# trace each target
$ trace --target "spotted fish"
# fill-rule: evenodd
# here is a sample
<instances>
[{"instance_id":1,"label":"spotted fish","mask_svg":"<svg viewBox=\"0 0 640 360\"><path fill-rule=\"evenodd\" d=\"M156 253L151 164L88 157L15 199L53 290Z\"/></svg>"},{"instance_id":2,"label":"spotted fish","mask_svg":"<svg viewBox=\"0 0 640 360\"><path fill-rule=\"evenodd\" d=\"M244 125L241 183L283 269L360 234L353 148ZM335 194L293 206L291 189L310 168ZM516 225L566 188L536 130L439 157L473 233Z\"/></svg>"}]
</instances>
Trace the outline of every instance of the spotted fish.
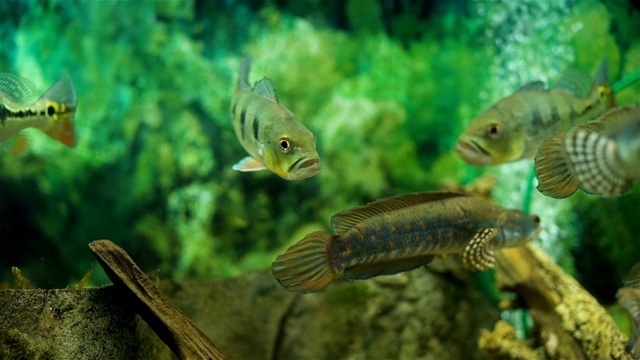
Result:
<instances>
[{"instance_id":1,"label":"spotted fish","mask_svg":"<svg viewBox=\"0 0 640 360\"><path fill-rule=\"evenodd\" d=\"M616 296L620 305L629 315L632 321L631 333L630 335L628 349L635 360L640 360L640 263L636 263L623 280L624 287L618 290Z\"/></svg>"},{"instance_id":2,"label":"spotted fish","mask_svg":"<svg viewBox=\"0 0 640 360\"><path fill-rule=\"evenodd\" d=\"M245 149L250 155L233 166L233 170L246 171L255 171L267 169L283 178L290 180L298 180L312 177L320 171L320 159L316 149L314 135L307 129L302 124L291 111L279 102L274 88L270 80L265 78L257 82L253 89L248 85L248 75L251 64L251 57L247 52L241 66L236 88L231 103L231 114L236 135Z\"/></svg>"},{"instance_id":3,"label":"spotted fish","mask_svg":"<svg viewBox=\"0 0 640 360\"><path fill-rule=\"evenodd\" d=\"M543 81L538 81L527 84L511 95L498 102L470 122L458 141L454 150L459 157L471 165L492 165L533 158L540 143L550 135L568 130L575 125L596 117L615 105L615 100L609 83L608 72L608 63L606 58L601 65L589 94L585 98L578 95L585 83L575 71L566 71L554 89L546 90Z\"/></svg>"},{"instance_id":4,"label":"spotted fish","mask_svg":"<svg viewBox=\"0 0 640 360\"><path fill-rule=\"evenodd\" d=\"M538 182L538 190L549 197L564 198L570 196L579 188L587 193L602 196L614 196L623 194L629 191L635 181L640 180L640 103L612 109L596 120L578 125L566 133L557 134L544 142L540 147L535 158L535 171Z\"/></svg>"},{"instance_id":5,"label":"spotted fish","mask_svg":"<svg viewBox=\"0 0 640 360\"><path fill-rule=\"evenodd\" d=\"M0 142L3 142L25 128L32 127L40 129L53 138L68 146L75 146L75 135L73 125L73 117L76 111L77 101L75 89L69 78L63 78L56 83L38 99L35 94L34 85L29 81L9 73L0 73Z\"/></svg>"},{"instance_id":6,"label":"spotted fish","mask_svg":"<svg viewBox=\"0 0 640 360\"><path fill-rule=\"evenodd\" d=\"M315 292L325 288L341 270L348 280L364 279L411 270L430 262L434 256L445 254L461 254L464 266L473 270L485 270L495 266L494 249L521 245L534 238L539 231L539 220L537 216L527 214L521 211L504 209L490 202L455 193L439 192L425 192L391 197L338 213L332 217L332 225L335 235L319 231L309 234L277 258L272 265L273 276L289 291L305 293Z\"/></svg>"}]
</instances>

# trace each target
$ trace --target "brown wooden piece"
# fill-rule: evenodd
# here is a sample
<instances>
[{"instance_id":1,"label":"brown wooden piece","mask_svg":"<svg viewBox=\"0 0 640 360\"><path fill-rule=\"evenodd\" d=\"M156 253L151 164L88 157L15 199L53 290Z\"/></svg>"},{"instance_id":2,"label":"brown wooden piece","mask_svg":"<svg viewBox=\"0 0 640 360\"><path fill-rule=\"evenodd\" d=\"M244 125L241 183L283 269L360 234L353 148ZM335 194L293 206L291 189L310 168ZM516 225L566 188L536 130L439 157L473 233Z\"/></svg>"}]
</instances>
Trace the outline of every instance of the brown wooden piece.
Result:
<instances>
[{"instance_id":1,"label":"brown wooden piece","mask_svg":"<svg viewBox=\"0 0 640 360\"><path fill-rule=\"evenodd\" d=\"M88 244L91 250L115 286L127 289L136 308L138 313L155 332L180 359L224 359L224 356L200 329L196 326L160 292L147 275L143 273L125 251L109 240L97 240Z\"/></svg>"}]
</instances>

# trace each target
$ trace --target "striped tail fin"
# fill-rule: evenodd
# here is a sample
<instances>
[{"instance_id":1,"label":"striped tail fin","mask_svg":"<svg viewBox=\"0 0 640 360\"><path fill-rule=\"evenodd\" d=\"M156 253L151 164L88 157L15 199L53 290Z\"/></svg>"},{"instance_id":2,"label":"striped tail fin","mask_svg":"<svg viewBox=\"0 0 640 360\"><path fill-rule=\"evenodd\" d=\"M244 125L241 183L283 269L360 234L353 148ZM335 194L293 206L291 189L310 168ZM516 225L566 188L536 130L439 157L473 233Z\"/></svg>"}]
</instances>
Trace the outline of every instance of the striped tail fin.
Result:
<instances>
[{"instance_id":1,"label":"striped tail fin","mask_svg":"<svg viewBox=\"0 0 640 360\"><path fill-rule=\"evenodd\" d=\"M307 235L306 237L291 247L283 254L278 256L272 265L272 272L275 277L283 287L292 292L309 293L318 291L325 288L336 277L336 271L329 266L327 247L334 236L324 232L318 231Z\"/></svg>"},{"instance_id":2,"label":"striped tail fin","mask_svg":"<svg viewBox=\"0 0 640 360\"><path fill-rule=\"evenodd\" d=\"M568 133L565 145L566 149L574 168L575 176L579 184L580 189L587 193L602 196L615 196L628 192L633 184L631 180L625 178L621 175L616 167L618 165L617 144L612 140L598 133L593 132L584 126L580 129L576 128ZM582 125L589 125L597 122L593 122Z\"/></svg>"},{"instance_id":3,"label":"striped tail fin","mask_svg":"<svg viewBox=\"0 0 640 360\"><path fill-rule=\"evenodd\" d=\"M573 174L573 172L566 158L566 154L563 147L566 134L557 134L544 142L539 148L534 159L534 165L535 175L538 181L537 189L542 193L547 196L560 199L565 198L573 194L578 188L578 184Z\"/></svg>"},{"instance_id":4,"label":"striped tail fin","mask_svg":"<svg viewBox=\"0 0 640 360\"><path fill-rule=\"evenodd\" d=\"M556 198L564 198L573 194L578 188L589 194L604 196L615 196L627 192L631 187L633 182L619 174L616 168L618 163L617 154L617 144L613 141L600 133L607 127L602 120L597 120L576 126L566 134L558 134L545 141L539 148L535 157L535 173L539 183L537 187L539 191L548 196Z\"/></svg>"}]
</instances>

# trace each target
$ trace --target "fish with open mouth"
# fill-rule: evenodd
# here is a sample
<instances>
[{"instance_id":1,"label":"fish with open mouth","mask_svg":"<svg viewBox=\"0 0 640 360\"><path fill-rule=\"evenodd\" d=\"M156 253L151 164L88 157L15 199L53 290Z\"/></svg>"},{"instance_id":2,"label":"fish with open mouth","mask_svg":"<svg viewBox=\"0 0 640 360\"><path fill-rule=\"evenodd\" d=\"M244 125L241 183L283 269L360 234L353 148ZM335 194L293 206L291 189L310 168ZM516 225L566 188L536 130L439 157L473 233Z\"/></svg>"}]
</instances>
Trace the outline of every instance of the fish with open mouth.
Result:
<instances>
[{"instance_id":1,"label":"fish with open mouth","mask_svg":"<svg viewBox=\"0 0 640 360\"><path fill-rule=\"evenodd\" d=\"M257 82L253 88L249 87L248 76L251 65L251 54L246 53L239 72L239 76L234 94L233 94L230 108L234 129L238 139L250 156L245 157L233 166L233 170L244 171L257 171L267 169L287 180L299 180L315 176L320 170L320 159L316 149L314 136L297 118L290 110L279 102L275 89L269 79L265 78Z\"/></svg>"},{"instance_id":2,"label":"fish with open mouth","mask_svg":"<svg viewBox=\"0 0 640 360\"><path fill-rule=\"evenodd\" d=\"M540 143L550 135L565 131L578 124L598 116L615 105L615 99L609 82L608 71L608 62L605 57L600 67L588 95L583 97L578 95L583 89L588 87L584 77L574 71L567 70L553 89L546 89L542 81L529 82L511 95L501 100L471 121L463 133L458 139L454 150L459 157L469 164L478 166L492 165L533 158Z\"/></svg>"}]
</instances>

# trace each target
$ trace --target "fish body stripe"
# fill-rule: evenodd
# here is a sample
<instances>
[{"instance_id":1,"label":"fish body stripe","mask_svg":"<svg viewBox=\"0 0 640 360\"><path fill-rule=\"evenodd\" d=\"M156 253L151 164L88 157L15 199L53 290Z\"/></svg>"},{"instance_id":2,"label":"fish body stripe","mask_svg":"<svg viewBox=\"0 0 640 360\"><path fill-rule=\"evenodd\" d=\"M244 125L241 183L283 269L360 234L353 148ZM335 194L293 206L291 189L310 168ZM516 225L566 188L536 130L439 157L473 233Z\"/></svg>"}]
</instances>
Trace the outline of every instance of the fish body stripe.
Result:
<instances>
[{"instance_id":1,"label":"fish body stripe","mask_svg":"<svg viewBox=\"0 0 640 360\"><path fill-rule=\"evenodd\" d=\"M535 127L541 127L545 126L545 122L544 122L541 114L540 109L535 102L531 104L532 118L532 125Z\"/></svg>"},{"instance_id":2,"label":"fish body stripe","mask_svg":"<svg viewBox=\"0 0 640 360\"><path fill-rule=\"evenodd\" d=\"M4 125L8 121L12 119L19 120L28 118L39 117L43 117L47 115L52 115L49 111L41 110L39 111L34 109L28 108L26 109L12 110L8 108L3 104L0 104L0 124Z\"/></svg>"},{"instance_id":3,"label":"fish body stripe","mask_svg":"<svg viewBox=\"0 0 640 360\"><path fill-rule=\"evenodd\" d=\"M551 120L553 123L557 123L560 122L561 118L555 101L551 101L550 103L551 111Z\"/></svg>"},{"instance_id":4,"label":"fish body stripe","mask_svg":"<svg viewBox=\"0 0 640 360\"><path fill-rule=\"evenodd\" d=\"M245 138L246 130L245 131L246 125L246 110L243 108L241 111L240 118L240 122L241 138L243 139Z\"/></svg>"},{"instance_id":5,"label":"fish body stripe","mask_svg":"<svg viewBox=\"0 0 640 360\"><path fill-rule=\"evenodd\" d=\"M0 104L0 125L5 125L9 116L10 116L11 112L2 104Z\"/></svg>"},{"instance_id":6,"label":"fish body stripe","mask_svg":"<svg viewBox=\"0 0 640 360\"><path fill-rule=\"evenodd\" d=\"M253 121L252 127L253 129L253 136L256 141L260 141L259 136L259 128L260 124L259 123L259 119L256 114L256 116L254 116Z\"/></svg>"}]
</instances>

